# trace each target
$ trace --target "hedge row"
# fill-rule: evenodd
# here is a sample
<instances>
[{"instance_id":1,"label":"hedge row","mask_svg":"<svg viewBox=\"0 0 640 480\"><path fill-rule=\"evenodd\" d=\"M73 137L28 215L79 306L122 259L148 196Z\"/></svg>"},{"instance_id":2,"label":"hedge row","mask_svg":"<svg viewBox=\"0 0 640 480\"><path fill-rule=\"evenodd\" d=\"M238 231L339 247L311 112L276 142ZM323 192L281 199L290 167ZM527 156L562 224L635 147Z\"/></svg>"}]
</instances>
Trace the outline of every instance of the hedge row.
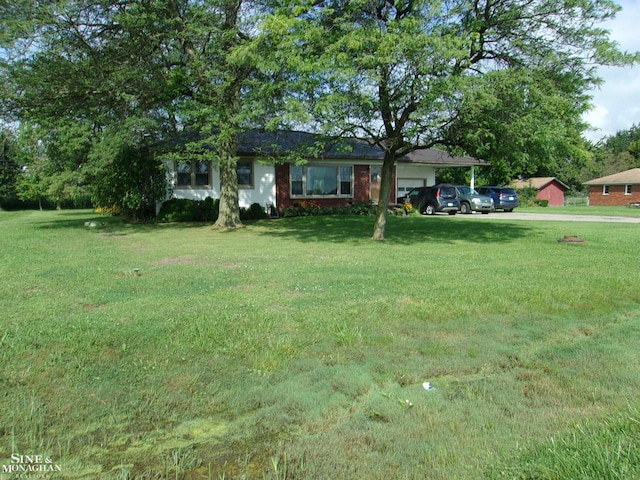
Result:
<instances>
[{"instance_id":1,"label":"hedge row","mask_svg":"<svg viewBox=\"0 0 640 480\"><path fill-rule=\"evenodd\" d=\"M312 202L302 202L291 208L285 209L282 214L285 217L314 216L327 215L373 215L375 207L367 203L359 203L347 206L335 207L322 207Z\"/></svg>"},{"instance_id":2,"label":"hedge row","mask_svg":"<svg viewBox=\"0 0 640 480\"><path fill-rule=\"evenodd\" d=\"M166 223L177 222L215 222L219 214L219 199L215 199L208 197L203 200L179 199L174 198L166 201L163 203L158 216L158 221ZM267 217L264 207L257 203L253 203L249 208L240 208L240 216L241 220L263 219Z\"/></svg>"}]
</instances>

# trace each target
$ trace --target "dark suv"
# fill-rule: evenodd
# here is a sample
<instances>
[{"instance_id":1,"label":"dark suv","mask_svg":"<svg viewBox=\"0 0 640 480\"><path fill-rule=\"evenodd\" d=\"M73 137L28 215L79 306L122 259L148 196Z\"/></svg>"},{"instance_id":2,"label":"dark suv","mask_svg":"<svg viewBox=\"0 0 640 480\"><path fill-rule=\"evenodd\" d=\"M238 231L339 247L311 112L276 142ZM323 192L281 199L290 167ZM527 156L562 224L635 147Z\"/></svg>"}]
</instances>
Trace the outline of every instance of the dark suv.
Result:
<instances>
[{"instance_id":1,"label":"dark suv","mask_svg":"<svg viewBox=\"0 0 640 480\"><path fill-rule=\"evenodd\" d=\"M490 196L494 202L495 209L500 209L506 212L511 212L515 208L519 206L519 202L517 193L513 188L492 186L484 186L477 189L480 194Z\"/></svg>"},{"instance_id":2,"label":"dark suv","mask_svg":"<svg viewBox=\"0 0 640 480\"><path fill-rule=\"evenodd\" d=\"M460 207L457 189L453 185L445 184L440 184L429 187L421 187L412 189L406 196L398 199L398 203L402 203L408 201L422 214L434 215L437 212L446 212L451 215L455 215Z\"/></svg>"}]
</instances>

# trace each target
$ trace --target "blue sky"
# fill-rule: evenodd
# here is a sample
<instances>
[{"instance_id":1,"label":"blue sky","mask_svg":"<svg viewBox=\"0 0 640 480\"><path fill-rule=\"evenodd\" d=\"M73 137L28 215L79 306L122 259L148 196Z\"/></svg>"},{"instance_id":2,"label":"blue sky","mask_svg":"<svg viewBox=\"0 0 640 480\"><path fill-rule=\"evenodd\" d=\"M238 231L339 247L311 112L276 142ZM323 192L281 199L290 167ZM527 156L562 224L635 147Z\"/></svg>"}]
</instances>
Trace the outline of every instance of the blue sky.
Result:
<instances>
[{"instance_id":1,"label":"blue sky","mask_svg":"<svg viewBox=\"0 0 640 480\"><path fill-rule=\"evenodd\" d=\"M585 137L595 142L620 130L629 129L633 124L640 125L640 66L623 68L600 68L599 74L606 81L600 88L592 92L594 108L583 117L597 130L586 132ZM618 42L622 50L626 50L630 52L640 51L640 26L637 22L640 18L640 0L618 0L618 4L624 9L616 15L615 19L604 24L604 27L610 30L612 39Z\"/></svg>"}]
</instances>

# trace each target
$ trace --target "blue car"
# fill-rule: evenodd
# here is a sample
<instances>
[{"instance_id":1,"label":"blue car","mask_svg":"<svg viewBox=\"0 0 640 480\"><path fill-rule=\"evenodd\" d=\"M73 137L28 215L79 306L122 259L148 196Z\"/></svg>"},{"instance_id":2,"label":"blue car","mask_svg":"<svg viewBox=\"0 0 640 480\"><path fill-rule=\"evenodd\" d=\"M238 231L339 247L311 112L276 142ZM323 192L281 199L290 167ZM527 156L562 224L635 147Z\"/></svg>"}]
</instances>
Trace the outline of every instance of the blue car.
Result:
<instances>
[{"instance_id":1,"label":"blue car","mask_svg":"<svg viewBox=\"0 0 640 480\"><path fill-rule=\"evenodd\" d=\"M493 186L485 186L477 188L477 189L480 194L489 196L493 199L495 210L501 209L505 212L511 212L515 208L519 206L519 201L517 192L513 188Z\"/></svg>"}]
</instances>

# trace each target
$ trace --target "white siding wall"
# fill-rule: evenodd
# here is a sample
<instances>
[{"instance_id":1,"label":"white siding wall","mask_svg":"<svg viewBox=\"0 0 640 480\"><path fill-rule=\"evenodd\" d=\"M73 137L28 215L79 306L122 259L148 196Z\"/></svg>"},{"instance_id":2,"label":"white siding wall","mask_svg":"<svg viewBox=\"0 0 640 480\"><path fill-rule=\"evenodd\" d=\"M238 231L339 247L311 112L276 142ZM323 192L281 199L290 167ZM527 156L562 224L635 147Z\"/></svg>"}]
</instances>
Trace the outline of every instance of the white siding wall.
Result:
<instances>
[{"instance_id":1,"label":"white siding wall","mask_svg":"<svg viewBox=\"0 0 640 480\"><path fill-rule=\"evenodd\" d=\"M254 187L251 189L240 188L239 193L239 202L241 207L247 208L253 203L258 203L263 206L269 203L275 206L276 202L275 169L274 165L264 165L254 160Z\"/></svg>"},{"instance_id":2,"label":"white siding wall","mask_svg":"<svg viewBox=\"0 0 640 480\"><path fill-rule=\"evenodd\" d=\"M436 181L436 170L434 167L427 165L415 165L397 164L396 169L396 179L421 179L425 181L424 185L429 186L434 185Z\"/></svg>"},{"instance_id":3,"label":"white siding wall","mask_svg":"<svg viewBox=\"0 0 640 480\"><path fill-rule=\"evenodd\" d=\"M275 205L276 201L275 174L275 167L272 165L264 165L254 161L253 167L254 179L254 188L239 188L239 201L240 207L248 208L253 203L258 203L263 206L270 203ZM212 186L209 188L175 188L176 176L173 162L165 162L169 175L170 184L173 186L173 198L180 198L196 200L204 200L207 196L216 199L220 198L220 178L218 170L213 169L212 174Z\"/></svg>"}]
</instances>

